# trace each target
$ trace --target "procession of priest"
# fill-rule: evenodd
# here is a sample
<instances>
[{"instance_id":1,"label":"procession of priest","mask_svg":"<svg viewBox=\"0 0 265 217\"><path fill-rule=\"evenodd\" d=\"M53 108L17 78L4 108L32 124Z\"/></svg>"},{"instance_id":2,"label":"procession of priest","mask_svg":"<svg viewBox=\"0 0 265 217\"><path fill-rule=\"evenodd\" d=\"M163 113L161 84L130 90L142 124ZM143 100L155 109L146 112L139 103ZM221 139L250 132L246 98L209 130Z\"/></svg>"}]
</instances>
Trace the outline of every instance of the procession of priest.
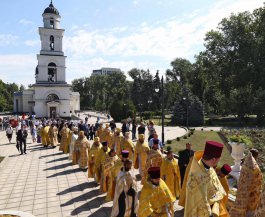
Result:
<instances>
[{"instance_id":1,"label":"procession of priest","mask_svg":"<svg viewBox=\"0 0 265 217\"><path fill-rule=\"evenodd\" d=\"M100 187L100 193L106 193L106 201L113 201L111 217L174 217L174 203L176 202L184 208L184 217L258 217L265 216L265 194L263 190L263 179L261 171L255 159L258 153L252 150L244 160L238 184L237 196L232 206L227 206L229 187L227 176L231 171L231 167L226 164L220 167L218 163L222 155L224 145L214 141L206 141L204 150L193 152L191 144L187 143L185 150L180 151L177 157L170 147L163 147L154 129L154 125L151 121L148 127L149 135L148 140L141 128L137 137L136 145L130 138L130 133L119 128L114 128L110 126L113 122L104 124L98 123L93 137L90 136L85 127L85 123L73 123L50 121L42 121L36 125L32 123L33 127L37 127L38 141L42 143L44 147L53 147L59 146L59 150L69 155L69 160L74 164L78 164L80 169L87 173L88 178L92 178ZM89 140L93 141L92 145Z\"/></svg>"}]
</instances>

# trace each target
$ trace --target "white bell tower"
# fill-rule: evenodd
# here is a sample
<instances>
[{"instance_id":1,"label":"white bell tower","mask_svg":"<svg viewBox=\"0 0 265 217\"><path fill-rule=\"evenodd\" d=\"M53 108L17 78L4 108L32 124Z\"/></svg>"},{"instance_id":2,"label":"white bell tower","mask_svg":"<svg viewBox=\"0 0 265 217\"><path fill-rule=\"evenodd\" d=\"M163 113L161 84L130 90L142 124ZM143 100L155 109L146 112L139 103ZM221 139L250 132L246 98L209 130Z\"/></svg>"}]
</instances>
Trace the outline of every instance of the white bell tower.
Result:
<instances>
[{"instance_id":1,"label":"white bell tower","mask_svg":"<svg viewBox=\"0 0 265 217\"><path fill-rule=\"evenodd\" d=\"M64 29L60 29L60 21L61 17L58 10L53 6L53 2L51 1L48 7L44 10L43 17L43 27L39 27L39 32L41 43L41 47L40 54L37 55L38 65L37 65L35 74L36 78L36 82L33 86L35 90L35 105L34 109L37 117L47 117L52 118L65 117L69 117L73 111L74 107L69 104L73 94L70 90L71 85L67 84L66 79L66 56L64 56L63 47L63 41Z\"/></svg>"}]
</instances>

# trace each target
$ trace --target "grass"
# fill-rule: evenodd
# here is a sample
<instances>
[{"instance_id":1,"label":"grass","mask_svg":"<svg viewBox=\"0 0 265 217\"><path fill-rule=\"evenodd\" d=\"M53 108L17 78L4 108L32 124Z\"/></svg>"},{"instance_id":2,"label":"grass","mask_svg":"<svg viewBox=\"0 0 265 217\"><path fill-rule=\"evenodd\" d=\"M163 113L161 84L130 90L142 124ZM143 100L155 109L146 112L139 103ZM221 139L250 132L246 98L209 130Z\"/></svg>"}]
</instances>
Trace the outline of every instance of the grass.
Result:
<instances>
[{"instance_id":1,"label":"grass","mask_svg":"<svg viewBox=\"0 0 265 217\"><path fill-rule=\"evenodd\" d=\"M1 161L5 158L0 156L0 164L1 162Z\"/></svg>"},{"instance_id":2,"label":"grass","mask_svg":"<svg viewBox=\"0 0 265 217\"><path fill-rule=\"evenodd\" d=\"M173 140L171 145L170 145L174 151L175 152L177 153L179 151L185 149L186 145L186 143L191 143L192 145L192 149L196 151L203 150L204 150L205 143L207 140L216 141L224 144L224 142L217 132L211 131L194 131L194 134L189 137L188 136L186 140L182 137L181 136L180 141L174 140ZM229 151L227 147L225 146L223 150L222 156L219 165L221 166L226 163L226 164L233 165L234 163Z\"/></svg>"}]
</instances>

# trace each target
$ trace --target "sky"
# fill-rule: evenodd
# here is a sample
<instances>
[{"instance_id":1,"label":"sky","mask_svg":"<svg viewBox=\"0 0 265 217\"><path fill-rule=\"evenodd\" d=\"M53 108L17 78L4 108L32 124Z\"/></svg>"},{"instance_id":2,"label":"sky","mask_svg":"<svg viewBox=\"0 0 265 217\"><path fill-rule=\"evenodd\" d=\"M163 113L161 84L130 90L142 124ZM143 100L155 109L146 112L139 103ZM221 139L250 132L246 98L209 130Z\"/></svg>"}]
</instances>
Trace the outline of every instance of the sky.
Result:
<instances>
[{"instance_id":1,"label":"sky","mask_svg":"<svg viewBox=\"0 0 265 217\"><path fill-rule=\"evenodd\" d=\"M207 32L216 28L223 18L228 17L233 13L253 10L263 6L263 0L53 0L53 4L59 11L61 18L61 28L66 29L63 41L63 49L66 56L66 76L68 84L75 79L90 76L93 69L99 69L103 67L110 67L119 68L126 73L132 68L149 69L154 75L157 69L162 75L170 66L170 62L179 57L188 59L193 63L195 55L204 50L204 37ZM37 55L40 51L40 38L38 32L38 27L43 27L42 13L49 4L51 0L10 0L1 2L0 45L0 79L6 82L27 85L35 83L35 69L37 65Z\"/></svg>"}]
</instances>

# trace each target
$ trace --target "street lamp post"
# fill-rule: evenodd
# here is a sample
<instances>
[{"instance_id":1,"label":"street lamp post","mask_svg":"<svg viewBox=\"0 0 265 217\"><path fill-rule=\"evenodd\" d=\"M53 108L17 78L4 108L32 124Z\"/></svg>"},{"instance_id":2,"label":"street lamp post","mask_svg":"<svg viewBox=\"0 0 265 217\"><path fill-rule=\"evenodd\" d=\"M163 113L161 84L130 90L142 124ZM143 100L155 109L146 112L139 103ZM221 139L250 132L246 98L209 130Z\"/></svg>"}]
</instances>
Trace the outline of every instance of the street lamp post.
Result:
<instances>
[{"instance_id":1,"label":"street lamp post","mask_svg":"<svg viewBox=\"0 0 265 217\"><path fill-rule=\"evenodd\" d=\"M189 128L188 117L188 99L185 97L183 97L183 99L186 103L186 124L187 130Z\"/></svg>"},{"instance_id":2,"label":"street lamp post","mask_svg":"<svg viewBox=\"0 0 265 217\"><path fill-rule=\"evenodd\" d=\"M161 101L162 119L161 117L162 121L162 143L164 146L164 79L162 74L161 83L161 99L162 103ZM158 86L155 90L158 94L159 91L159 88Z\"/></svg>"}]
</instances>

